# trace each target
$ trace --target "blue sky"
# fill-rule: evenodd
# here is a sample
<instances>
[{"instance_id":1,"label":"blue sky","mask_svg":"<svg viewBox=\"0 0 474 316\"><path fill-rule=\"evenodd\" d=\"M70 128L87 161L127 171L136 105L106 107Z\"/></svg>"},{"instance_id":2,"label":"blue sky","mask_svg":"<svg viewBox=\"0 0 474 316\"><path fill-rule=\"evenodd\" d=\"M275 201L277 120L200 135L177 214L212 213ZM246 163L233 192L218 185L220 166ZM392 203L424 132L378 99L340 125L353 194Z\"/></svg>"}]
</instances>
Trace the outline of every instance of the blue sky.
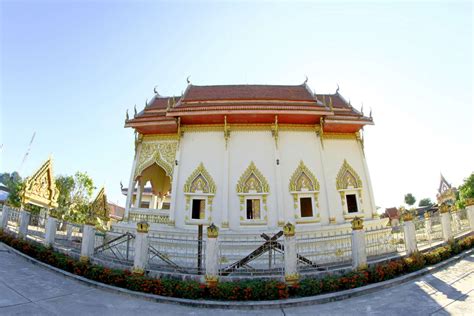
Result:
<instances>
[{"instance_id":1,"label":"blue sky","mask_svg":"<svg viewBox=\"0 0 474 316\"><path fill-rule=\"evenodd\" d=\"M52 153L57 174L73 174L77 170L89 172L97 186L105 185L110 200L123 203L119 183L128 183L133 155L133 131L123 127L126 109L142 108L146 99L152 97L155 84L162 95L182 94L189 74L194 84L258 83L263 84L301 84L308 75L310 87L317 92L334 92L338 83L343 95L358 107L363 103L366 114L372 108L376 125L365 129L367 158L378 206L393 206L402 204L404 193L411 192L418 198L435 197L440 171L456 186L473 171L474 141L472 83L472 17L473 11L471 2L392 2L388 3L276 2L183 2L39 1L0 1L1 52L0 89L1 143L0 172L18 170L33 132L36 137L27 160L19 172L24 176L29 175Z\"/></svg>"}]
</instances>

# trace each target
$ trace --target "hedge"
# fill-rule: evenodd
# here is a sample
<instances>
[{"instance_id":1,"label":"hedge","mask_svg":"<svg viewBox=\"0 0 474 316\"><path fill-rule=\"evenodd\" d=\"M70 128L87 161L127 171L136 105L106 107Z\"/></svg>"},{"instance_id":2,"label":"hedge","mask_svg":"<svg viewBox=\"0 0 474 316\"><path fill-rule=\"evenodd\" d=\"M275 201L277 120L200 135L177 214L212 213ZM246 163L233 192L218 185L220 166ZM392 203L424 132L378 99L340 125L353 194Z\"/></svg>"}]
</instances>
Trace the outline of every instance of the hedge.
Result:
<instances>
[{"instance_id":1,"label":"hedge","mask_svg":"<svg viewBox=\"0 0 474 316\"><path fill-rule=\"evenodd\" d=\"M255 279L230 282L219 282L216 286L211 286L190 280L179 280L167 278L158 279L142 275L136 275L127 270L111 269L90 263L86 263L76 260L65 254L57 252L40 244L19 239L0 230L0 241L38 260L58 268L95 281L135 291L154 294L164 296L193 299L229 300L234 301L257 300L271 300L310 296L354 288L394 278L401 275L422 269L426 266L435 264L447 259L463 251L474 247L474 236L469 236L437 248L426 253L417 253L408 257L392 260L378 264L365 270L349 272L343 275L330 275L320 279L312 278L304 278L296 286L290 286L283 282L271 280L261 280Z\"/></svg>"}]
</instances>

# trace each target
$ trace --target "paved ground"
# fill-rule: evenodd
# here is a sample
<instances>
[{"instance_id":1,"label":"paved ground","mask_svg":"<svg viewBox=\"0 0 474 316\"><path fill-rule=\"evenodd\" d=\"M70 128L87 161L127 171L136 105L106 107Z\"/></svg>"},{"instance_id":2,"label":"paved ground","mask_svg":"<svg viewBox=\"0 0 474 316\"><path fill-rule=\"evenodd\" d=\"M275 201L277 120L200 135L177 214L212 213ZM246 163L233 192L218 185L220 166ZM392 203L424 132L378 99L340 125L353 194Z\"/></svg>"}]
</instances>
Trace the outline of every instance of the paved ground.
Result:
<instances>
[{"instance_id":1,"label":"paved ground","mask_svg":"<svg viewBox=\"0 0 474 316\"><path fill-rule=\"evenodd\" d=\"M199 315L218 314L239 315L243 314L256 315L357 315L365 314L380 315L474 315L474 255L453 264L444 270L418 279L406 284L359 297L331 303L310 306L280 309L272 309L252 311L203 309L169 304L160 304L98 289L92 288L29 262L15 254L9 252L0 243L0 315L157 315Z\"/></svg>"}]
</instances>

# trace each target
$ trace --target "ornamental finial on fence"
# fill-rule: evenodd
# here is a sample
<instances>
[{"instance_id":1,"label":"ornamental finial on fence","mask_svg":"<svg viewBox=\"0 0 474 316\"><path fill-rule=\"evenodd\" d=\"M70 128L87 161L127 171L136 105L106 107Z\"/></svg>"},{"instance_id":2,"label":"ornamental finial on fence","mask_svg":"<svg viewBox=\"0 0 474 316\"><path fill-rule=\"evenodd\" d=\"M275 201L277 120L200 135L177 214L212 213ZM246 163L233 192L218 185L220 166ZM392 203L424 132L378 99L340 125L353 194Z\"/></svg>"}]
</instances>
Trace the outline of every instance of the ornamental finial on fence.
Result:
<instances>
[{"instance_id":1,"label":"ornamental finial on fence","mask_svg":"<svg viewBox=\"0 0 474 316\"><path fill-rule=\"evenodd\" d=\"M295 235L295 225L292 224L288 222L287 224L283 226L283 232L286 237L290 237Z\"/></svg>"},{"instance_id":2,"label":"ornamental finial on fence","mask_svg":"<svg viewBox=\"0 0 474 316\"><path fill-rule=\"evenodd\" d=\"M352 230L362 230L363 228L363 219L356 216L356 218L355 216L351 222L352 226Z\"/></svg>"},{"instance_id":3,"label":"ornamental finial on fence","mask_svg":"<svg viewBox=\"0 0 474 316\"><path fill-rule=\"evenodd\" d=\"M137 223L137 232L140 233L148 233L149 228L149 224L145 221L141 221Z\"/></svg>"},{"instance_id":4,"label":"ornamental finial on fence","mask_svg":"<svg viewBox=\"0 0 474 316\"><path fill-rule=\"evenodd\" d=\"M208 238L216 238L218 237L218 233L219 231L218 227L213 224L215 223L211 223L211 225L207 227L207 234Z\"/></svg>"}]
</instances>

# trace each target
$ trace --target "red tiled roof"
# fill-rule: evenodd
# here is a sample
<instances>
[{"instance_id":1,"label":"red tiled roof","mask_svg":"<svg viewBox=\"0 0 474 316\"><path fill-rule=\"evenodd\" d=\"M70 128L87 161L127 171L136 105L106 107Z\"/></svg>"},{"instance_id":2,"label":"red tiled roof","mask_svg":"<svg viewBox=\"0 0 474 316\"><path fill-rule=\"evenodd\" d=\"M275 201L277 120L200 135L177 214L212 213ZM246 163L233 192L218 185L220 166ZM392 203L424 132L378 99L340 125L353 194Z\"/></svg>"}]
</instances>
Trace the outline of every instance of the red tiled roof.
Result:
<instances>
[{"instance_id":1,"label":"red tiled roof","mask_svg":"<svg viewBox=\"0 0 474 316\"><path fill-rule=\"evenodd\" d=\"M385 214L391 219L399 219L400 216L399 211L397 208L393 207L394 208L388 208L385 210Z\"/></svg>"},{"instance_id":2,"label":"red tiled roof","mask_svg":"<svg viewBox=\"0 0 474 316\"><path fill-rule=\"evenodd\" d=\"M183 98L182 102L201 101L236 100L274 100L297 101L315 101L315 99L305 85L290 86L282 85L226 85L204 86L198 86L190 85L187 90Z\"/></svg>"}]
</instances>

